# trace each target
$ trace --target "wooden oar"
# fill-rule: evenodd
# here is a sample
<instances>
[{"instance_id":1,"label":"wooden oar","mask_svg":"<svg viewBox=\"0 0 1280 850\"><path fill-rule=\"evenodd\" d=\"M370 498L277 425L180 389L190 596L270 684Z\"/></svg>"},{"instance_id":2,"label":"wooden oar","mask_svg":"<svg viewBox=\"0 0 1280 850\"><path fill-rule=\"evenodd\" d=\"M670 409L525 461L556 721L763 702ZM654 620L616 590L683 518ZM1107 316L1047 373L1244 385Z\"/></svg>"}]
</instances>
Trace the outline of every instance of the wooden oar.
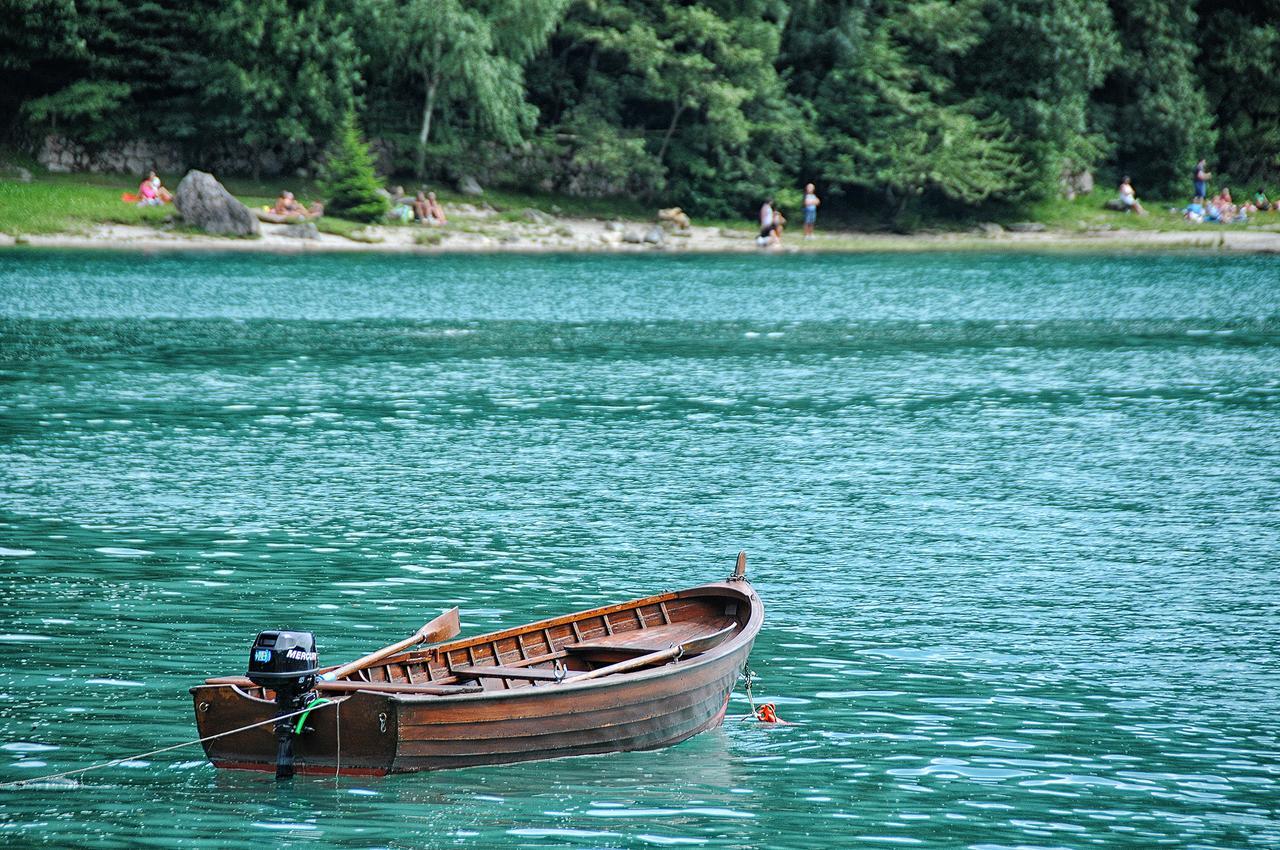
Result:
<instances>
[{"instance_id":1,"label":"wooden oar","mask_svg":"<svg viewBox=\"0 0 1280 850\"><path fill-rule=\"evenodd\" d=\"M413 635L400 642L388 646L322 674L319 678L324 681L332 681L344 678L353 673L371 666L386 658L418 644L447 640L457 635L460 631L459 609L454 607L427 623Z\"/></svg>"},{"instance_id":2,"label":"wooden oar","mask_svg":"<svg viewBox=\"0 0 1280 850\"><path fill-rule=\"evenodd\" d=\"M481 692L482 686L474 684L444 685L416 684L393 682L334 681L332 682L318 681L315 686L316 691L327 693L351 693L359 691L437 695L441 696ZM231 685L243 688L258 687L246 677L229 676L206 679L205 685Z\"/></svg>"},{"instance_id":3,"label":"wooden oar","mask_svg":"<svg viewBox=\"0 0 1280 850\"><path fill-rule=\"evenodd\" d=\"M629 659L579 674L571 674L562 681L576 683L633 670L671 659L703 653L722 643L738 630L738 625L731 625L712 634L673 645L666 649Z\"/></svg>"},{"instance_id":4,"label":"wooden oar","mask_svg":"<svg viewBox=\"0 0 1280 850\"><path fill-rule=\"evenodd\" d=\"M417 644L444 641L456 636L460 631L459 609L454 607L425 624L413 635L406 639L378 650L356 660L332 669L322 674L319 678L322 682L331 682L373 665L386 658ZM253 686L246 676L207 678L205 684L231 684L243 686Z\"/></svg>"}]
</instances>

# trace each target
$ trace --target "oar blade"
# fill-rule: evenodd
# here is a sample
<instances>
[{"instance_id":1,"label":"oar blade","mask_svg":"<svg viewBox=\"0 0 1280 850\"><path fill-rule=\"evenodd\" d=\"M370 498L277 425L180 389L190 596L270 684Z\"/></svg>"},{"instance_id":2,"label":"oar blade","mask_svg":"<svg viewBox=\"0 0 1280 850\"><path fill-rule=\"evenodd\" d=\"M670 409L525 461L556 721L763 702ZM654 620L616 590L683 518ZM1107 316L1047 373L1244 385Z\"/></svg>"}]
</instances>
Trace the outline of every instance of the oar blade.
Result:
<instances>
[{"instance_id":1,"label":"oar blade","mask_svg":"<svg viewBox=\"0 0 1280 850\"><path fill-rule=\"evenodd\" d=\"M687 656L704 653L714 648L727 640L738 631L738 624L732 624L712 634L682 642L680 646L683 655Z\"/></svg>"},{"instance_id":2,"label":"oar blade","mask_svg":"<svg viewBox=\"0 0 1280 850\"><path fill-rule=\"evenodd\" d=\"M461 631L459 609L455 606L424 625L417 634L420 643L433 643L448 640L458 635Z\"/></svg>"}]
</instances>

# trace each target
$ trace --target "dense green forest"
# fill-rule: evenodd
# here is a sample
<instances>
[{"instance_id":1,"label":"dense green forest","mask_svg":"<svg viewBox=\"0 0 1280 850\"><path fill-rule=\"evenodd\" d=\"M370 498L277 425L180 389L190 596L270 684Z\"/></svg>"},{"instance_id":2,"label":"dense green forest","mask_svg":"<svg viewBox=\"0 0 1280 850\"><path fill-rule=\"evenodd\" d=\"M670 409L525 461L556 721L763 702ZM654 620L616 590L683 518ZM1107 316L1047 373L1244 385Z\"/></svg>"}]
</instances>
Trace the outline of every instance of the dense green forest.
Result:
<instances>
[{"instance_id":1,"label":"dense green forest","mask_svg":"<svg viewBox=\"0 0 1280 850\"><path fill-rule=\"evenodd\" d=\"M1142 195L1185 196L1194 163L1204 156L1220 181L1276 184L1280 166L1280 0L748 0L693 3L662 0L0 0L0 67L9 83L0 92L0 144L33 151L51 133L93 148L136 139L173 146L193 165L247 156L289 172L312 166L351 114L398 175L450 182L468 174L493 183L585 195L631 194L715 216L743 213L768 193L789 197L810 179L834 202L905 217L922 208L960 213L985 204L1019 204L1054 194L1069 176L1091 171L1107 189L1122 172L1131 174Z\"/></svg>"}]
</instances>

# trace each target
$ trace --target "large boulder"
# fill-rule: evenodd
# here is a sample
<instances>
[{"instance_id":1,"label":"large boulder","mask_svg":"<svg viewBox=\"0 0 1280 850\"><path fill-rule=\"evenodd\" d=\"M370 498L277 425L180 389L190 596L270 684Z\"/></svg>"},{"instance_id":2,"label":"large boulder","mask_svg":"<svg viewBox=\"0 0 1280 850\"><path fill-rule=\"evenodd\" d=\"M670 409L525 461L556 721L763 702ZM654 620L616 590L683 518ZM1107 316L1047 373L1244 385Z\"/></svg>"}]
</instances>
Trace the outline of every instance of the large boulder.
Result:
<instances>
[{"instance_id":1,"label":"large boulder","mask_svg":"<svg viewBox=\"0 0 1280 850\"><path fill-rule=\"evenodd\" d=\"M473 176L465 175L458 182L458 188L459 192L465 195L473 197L478 197L483 195L483 190L478 181Z\"/></svg>"},{"instance_id":2,"label":"large boulder","mask_svg":"<svg viewBox=\"0 0 1280 850\"><path fill-rule=\"evenodd\" d=\"M287 237L292 238L314 240L320 240L320 235L317 225L312 222L301 222L286 226L282 230L282 234Z\"/></svg>"},{"instance_id":3,"label":"large boulder","mask_svg":"<svg viewBox=\"0 0 1280 850\"><path fill-rule=\"evenodd\" d=\"M658 221L665 226L683 230L689 229L691 225L691 219L680 207L674 207L673 208L661 209L657 212Z\"/></svg>"},{"instance_id":4,"label":"large boulder","mask_svg":"<svg viewBox=\"0 0 1280 850\"><path fill-rule=\"evenodd\" d=\"M15 165L4 165L0 167L0 179L14 180L19 183L32 183L32 175L30 171L23 167Z\"/></svg>"},{"instance_id":5,"label":"large boulder","mask_svg":"<svg viewBox=\"0 0 1280 850\"><path fill-rule=\"evenodd\" d=\"M238 236L257 236L260 232L260 227L257 219L247 207L233 196L209 173L191 169L180 182L175 193L174 202L186 223L213 234Z\"/></svg>"}]
</instances>

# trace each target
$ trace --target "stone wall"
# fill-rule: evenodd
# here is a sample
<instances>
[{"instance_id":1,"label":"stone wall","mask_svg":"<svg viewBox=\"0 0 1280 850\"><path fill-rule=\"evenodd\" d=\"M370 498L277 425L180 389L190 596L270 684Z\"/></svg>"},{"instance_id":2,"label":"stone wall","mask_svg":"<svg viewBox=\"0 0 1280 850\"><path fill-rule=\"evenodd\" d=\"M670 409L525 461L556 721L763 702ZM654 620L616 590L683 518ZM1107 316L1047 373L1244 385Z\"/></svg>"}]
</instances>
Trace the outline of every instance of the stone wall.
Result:
<instances>
[{"instance_id":1,"label":"stone wall","mask_svg":"<svg viewBox=\"0 0 1280 850\"><path fill-rule=\"evenodd\" d=\"M187 164L176 150L139 140L124 143L111 148L91 149L62 137L49 134L35 157L49 172L94 172L143 174L152 169L165 172L183 172Z\"/></svg>"},{"instance_id":2,"label":"stone wall","mask_svg":"<svg viewBox=\"0 0 1280 850\"><path fill-rule=\"evenodd\" d=\"M596 197L632 194L662 185L661 169L645 154L642 142L616 144L601 152L590 144L574 145L571 139L557 139L508 147L490 143L476 146L441 170L450 183L472 176L484 185L522 187L579 196ZM52 173L85 172L142 175L153 169L165 175L178 175L195 168L221 175L260 175L266 177L282 175L293 163L311 161L317 151L290 151L287 159L280 150L229 148L196 157L186 156L178 147L138 140L91 148L57 135L48 135L36 155L38 162ZM380 174L391 174L395 164L411 159L412 151L399 150L391 140L375 138L368 143ZM310 171L300 168L290 173L302 179L313 175Z\"/></svg>"},{"instance_id":3,"label":"stone wall","mask_svg":"<svg viewBox=\"0 0 1280 850\"><path fill-rule=\"evenodd\" d=\"M282 153L268 150L228 150L201 157L198 162L186 156L176 147L139 140L92 148L55 135L48 135L36 155L37 161L51 172L62 173L77 172L116 173L144 175L152 169L165 174L181 174L196 166L216 173L245 175L257 173L266 176L280 175L289 165ZM296 176L307 176L305 169L299 169Z\"/></svg>"}]
</instances>

